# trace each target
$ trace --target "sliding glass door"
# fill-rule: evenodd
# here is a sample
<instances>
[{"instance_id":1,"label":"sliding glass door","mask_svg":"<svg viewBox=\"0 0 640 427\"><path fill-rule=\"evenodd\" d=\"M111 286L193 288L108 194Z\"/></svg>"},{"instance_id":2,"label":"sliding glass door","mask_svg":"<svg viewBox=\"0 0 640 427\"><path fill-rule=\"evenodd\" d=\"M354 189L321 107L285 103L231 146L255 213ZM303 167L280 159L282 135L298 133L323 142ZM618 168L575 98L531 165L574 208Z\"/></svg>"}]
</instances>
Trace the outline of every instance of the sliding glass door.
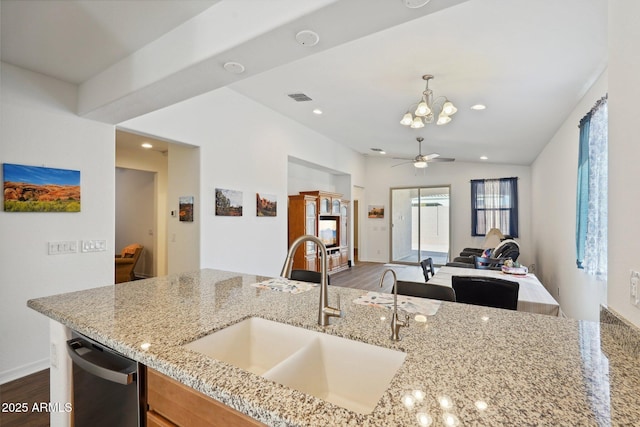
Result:
<instances>
[{"instance_id":1,"label":"sliding glass door","mask_svg":"<svg viewBox=\"0 0 640 427\"><path fill-rule=\"evenodd\" d=\"M450 187L416 187L412 188L391 188L391 216L392 220L391 237L391 248L392 262L399 263L418 263L423 259L431 257L435 265L445 265L449 258L449 220L450 216L449 201Z\"/></svg>"}]
</instances>

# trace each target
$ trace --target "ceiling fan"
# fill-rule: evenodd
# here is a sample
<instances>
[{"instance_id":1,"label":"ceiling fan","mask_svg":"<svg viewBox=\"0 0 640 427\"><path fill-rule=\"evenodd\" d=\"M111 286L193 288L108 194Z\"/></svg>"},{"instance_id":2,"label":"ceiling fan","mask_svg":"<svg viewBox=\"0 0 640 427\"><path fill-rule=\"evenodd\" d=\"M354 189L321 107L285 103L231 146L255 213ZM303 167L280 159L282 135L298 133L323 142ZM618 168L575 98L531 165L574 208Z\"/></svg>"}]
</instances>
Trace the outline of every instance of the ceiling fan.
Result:
<instances>
[{"instance_id":1,"label":"ceiling fan","mask_svg":"<svg viewBox=\"0 0 640 427\"><path fill-rule=\"evenodd\" d=\"M413 166L417 168L424 168L428 167L428 163L435 162L452 162L456 160L453 158L445 158L436 153L434 153L427 155L423 155L421 149L421 144L424 138L420 137L415 138L417 139L419 146L419 154L413 158L403 158L395 157L392 159L405 160L409 160L409 161L394 165L392 167L398 166L409 163L413 163Z\"/></svg>"}]
</instances>

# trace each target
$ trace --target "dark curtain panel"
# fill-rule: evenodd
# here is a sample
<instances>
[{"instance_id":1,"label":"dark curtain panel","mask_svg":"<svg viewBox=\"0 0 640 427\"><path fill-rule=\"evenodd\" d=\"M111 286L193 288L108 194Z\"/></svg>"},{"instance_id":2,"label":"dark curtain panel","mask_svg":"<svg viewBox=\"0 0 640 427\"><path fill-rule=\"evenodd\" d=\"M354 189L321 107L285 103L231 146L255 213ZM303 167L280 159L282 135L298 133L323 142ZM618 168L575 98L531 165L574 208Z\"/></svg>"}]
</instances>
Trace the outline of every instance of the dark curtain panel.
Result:
<instances>
[{"instance_id":1,"label":"dark curtain panel","mask_svg":"<svg viewBox=\"0 0 640 427\"><path fill-rule=\"evenodd\" d=\"M499 228L503 234L511 235L513 237L518 237L518 199L517 184L518 178L508 178L481 180L471 180L472 231L472 236L484 236L492 228Z\"/></svg>"}]
</instances>

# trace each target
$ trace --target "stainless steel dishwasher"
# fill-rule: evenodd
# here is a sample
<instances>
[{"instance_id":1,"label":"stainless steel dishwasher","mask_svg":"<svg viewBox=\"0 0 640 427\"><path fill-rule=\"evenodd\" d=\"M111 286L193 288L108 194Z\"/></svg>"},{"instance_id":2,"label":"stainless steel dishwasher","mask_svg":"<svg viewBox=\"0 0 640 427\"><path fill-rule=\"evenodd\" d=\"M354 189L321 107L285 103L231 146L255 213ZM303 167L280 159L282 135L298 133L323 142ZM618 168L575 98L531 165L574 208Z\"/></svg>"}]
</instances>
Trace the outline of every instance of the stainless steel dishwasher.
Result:
<instances>
[{"instance_id":1,"label":"stainless steel dishwasher","mask_svg":"<svg viewBox=\"0 0 640 427\"><path fill-rule=\"evenodd\" d=\"M93 340L74 332L71 340L67 341L67 351L73 362L73 408L72 415L74 427L114 426L129 427L145 425L142 421L144 399L140 389L142 381L139 374L138 363L107 347Z\"/></svg>"}]
</instances>

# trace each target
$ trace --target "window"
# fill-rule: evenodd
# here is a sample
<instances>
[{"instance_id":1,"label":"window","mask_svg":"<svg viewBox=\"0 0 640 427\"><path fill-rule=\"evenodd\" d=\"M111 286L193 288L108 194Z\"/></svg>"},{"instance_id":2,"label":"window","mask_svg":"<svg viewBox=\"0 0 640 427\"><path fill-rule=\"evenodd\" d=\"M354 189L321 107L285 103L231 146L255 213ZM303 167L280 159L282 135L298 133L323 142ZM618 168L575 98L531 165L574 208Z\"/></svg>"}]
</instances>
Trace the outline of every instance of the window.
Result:
<instances>
[{"instance_id":1,"label":"window","mask_svg":"<svg viewBox=\"0 0 640 427\"><path fill-rule=\"evenodd\" d=\"M492 228L498 228L503 234L518 238L518 201L517 182L518 178L511 178L471 180L472 226L472 236L484 236Z\"/></svg>"},{"instance_id":2,"label":"window","mask_svg":"<svg viewBox=\"0 0 640 427\"><path fill-rule=\"evenodd\" d=\"M576 214L576 234L577 266L584 269L589 274L606 278L607 274L607 200L608 178L608 121L607 96L597 102L593 109L581 120L579 126L580 132L578 162L578 172Z\"/></svg>"}]
</instances>

